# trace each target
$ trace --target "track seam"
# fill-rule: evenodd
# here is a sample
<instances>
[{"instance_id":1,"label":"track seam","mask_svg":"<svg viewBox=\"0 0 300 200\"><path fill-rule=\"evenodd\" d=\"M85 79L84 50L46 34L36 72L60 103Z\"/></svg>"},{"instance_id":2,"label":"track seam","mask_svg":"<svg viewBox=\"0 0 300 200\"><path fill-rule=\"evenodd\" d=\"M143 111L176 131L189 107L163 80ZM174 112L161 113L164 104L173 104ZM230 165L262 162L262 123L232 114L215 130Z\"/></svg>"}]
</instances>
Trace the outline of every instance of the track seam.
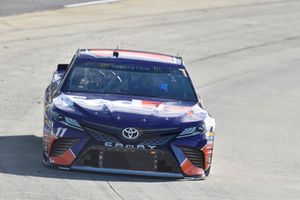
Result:
<instances>
[{"instance_id":1,"label":"track seam","mask_svg":"<svg viewBox=\"0 0 300 200\"><path fill-rule=\"evenodd\" d=\"M112 190L120 199L125 200L124 196L123 198L122 196L110 183L109 181L106 181L109 186Z\"/></svg>"},{"instance_id":2,"label":"track seam","mask_svg":"<svg viewBox=\"0 0 300 200\"><path fill-rule=\"evenodd\" d=\"M194 60L189 63L196 63L202 61L207 60L218 57L222 56L226 56L232 54L241 52L246 51L252 49L264 47L266 46L278 44L284 42L298 40L300 39L300 36L293 36L295 37L291 37L285 38L281 40L267 42L259 44L247 46L242 48L236 49L229 51L223 52L216 54L211 55Z\"/></svg>"}]
</instances>

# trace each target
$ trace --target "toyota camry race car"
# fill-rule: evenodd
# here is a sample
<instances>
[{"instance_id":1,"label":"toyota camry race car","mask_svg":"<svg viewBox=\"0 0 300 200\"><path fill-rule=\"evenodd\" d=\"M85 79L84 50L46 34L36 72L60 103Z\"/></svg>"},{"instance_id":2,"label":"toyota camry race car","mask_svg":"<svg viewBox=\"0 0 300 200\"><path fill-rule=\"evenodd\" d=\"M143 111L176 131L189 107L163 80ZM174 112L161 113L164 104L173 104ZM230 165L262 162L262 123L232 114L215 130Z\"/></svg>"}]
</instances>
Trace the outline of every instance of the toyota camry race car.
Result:
<instances>
[{"instance_id":1,"label":"toyota camry race car","mask_svg":"<svg viewBox=\"0 0 300 200\"><path fill-rule=\"evenodd\" d=\"M204 178L209 174L211 165L214 137L214 129L215 123L203 106L200 98L197 94L186 70L181 57L139 51L100 49L81 49L76 52L70 64L59 64L45 93L44 133L43 138L43 163L48 166L57 167L61 169L80 170L99 172L179 178Z\"/></svg>"}]
</instances>

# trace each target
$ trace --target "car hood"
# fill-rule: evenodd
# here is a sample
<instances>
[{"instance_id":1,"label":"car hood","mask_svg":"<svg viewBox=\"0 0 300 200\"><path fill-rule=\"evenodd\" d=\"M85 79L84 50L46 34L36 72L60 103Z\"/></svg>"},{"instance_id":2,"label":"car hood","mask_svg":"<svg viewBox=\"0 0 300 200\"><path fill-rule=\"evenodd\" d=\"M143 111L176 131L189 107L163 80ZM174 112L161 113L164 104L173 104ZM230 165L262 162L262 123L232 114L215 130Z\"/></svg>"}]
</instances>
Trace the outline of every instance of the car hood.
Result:
<instances>
[{"instance_id":1,"label":"car hood","mask_svg":"<svg viewBox=\"0 0 300 200\"><path fill-rule=\"evenodd\" d=\"M113 125L121 127L142 127L144 128L181 127L193 125L205 120L208 116L207 111L201 108L198 103L154 98L121 95L79 94L71 93L73 94L62 94L53 99L53 102L57 108L69 115L73 115L74 118L91 122Z\"/></svg>"}]
</instances>

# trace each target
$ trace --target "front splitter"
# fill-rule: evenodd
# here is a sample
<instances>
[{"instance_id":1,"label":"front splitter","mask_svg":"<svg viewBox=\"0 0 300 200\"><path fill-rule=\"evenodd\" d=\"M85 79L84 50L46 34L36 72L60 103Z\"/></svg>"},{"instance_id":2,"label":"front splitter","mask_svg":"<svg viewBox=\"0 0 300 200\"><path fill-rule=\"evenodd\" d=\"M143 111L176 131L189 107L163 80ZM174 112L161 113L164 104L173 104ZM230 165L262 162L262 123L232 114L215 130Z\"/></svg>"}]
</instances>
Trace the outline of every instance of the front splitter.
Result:
<instances>
[{"instance_id":1,"label":"front splitter","mask_svg":"<svg viewBox=\"0 0 300 200\"><path fill-rule=\"evenodd\" d=\"M119 169L105 168L101 168L86 166L73 166L69 168L67 167L59 167L59 169L66 170L72 170L83 171L92 172L103 173L118 174L125 175L144 176L150 177L167 178L181 179L194 180L201 180L205 179L206 175L194 177L184 176L182 174L176 173L161 172L141 171L131 170Z\"/></svg>"},{"instance_id":2,"label":"front splitter","mask_svg":"<svg viewBox=\"0 0 300 200\"><path fill-rule=\"evenodd\" d=\"M102 168L93 167L87 166L72 166L72 167L68 169L74 170L85 171L93 172L108 173L117 174L128 175L147 176L155 177L170 178L174 178L181 179L185 177L182 174L176 173L159 172L143 171L130 170L120 169ZM67 168L63 168L61 169L65 169Z\"/></svg>"}]
</instances>

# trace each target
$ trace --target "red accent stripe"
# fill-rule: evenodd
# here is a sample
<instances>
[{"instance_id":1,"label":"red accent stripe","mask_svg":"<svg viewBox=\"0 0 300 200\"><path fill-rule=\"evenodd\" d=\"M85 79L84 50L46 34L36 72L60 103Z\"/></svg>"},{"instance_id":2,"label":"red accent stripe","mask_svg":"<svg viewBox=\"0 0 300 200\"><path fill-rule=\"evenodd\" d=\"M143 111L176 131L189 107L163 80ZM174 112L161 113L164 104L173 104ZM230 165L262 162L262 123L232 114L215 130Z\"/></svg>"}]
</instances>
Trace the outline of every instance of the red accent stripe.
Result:
<instances>
[{"instance_id":1,"label":"red accent stripe","mask_svg":"<svg viewBox=\"0 0 300 200\"><path fill-rule=\"evenodd\" d=\"M70 149L69 150L65 152L65 153L61 155L56 157L52 157L50 158L50 162L55 164L64 165L66 166L71 164L74 160L76 158Z\"/></svg>"},{"instance_id":2,"label":"red accent stripe","mask_svg":"<svg viewBox=\"0 0 300 200\"><path fill-rule=\"evenodd\" d=\"M207 169L208 169L210 164L209 161L209 160L212 155L213 149L213 145L212 143L208 143L205 147L202 148L202 150L204 154L205 160L206 162L204 164L204 168Z\"/></svg>"},{"instance_id":3,"label":"red accent stripe","mask_svg":"<svg viewBox=\"0 0 300 200\"><path fill-rule=\"evenodd\" d=\"M120 53L120 57L133 57L145 59L161 61L172 63L174 63L174 57L172 56L162 54L158 54L146 52L133 51L127 50L118 50L120 49L116 50L116 51ZM91 49L90 48L89 53L93 54L97 56L106 57L111 57L114 51L115 50L106 49Z\"/></svg>"},{"instance_id":4,"label":"red accent stripe","mask_svg":"<svg viewBox=\"0 0 300 200\"><path fill-rule=\"evenodd\" d=\"M150 53L142 52L138 52L122 51L117 51L122 53L122 55L132 57L130 56L143 58L148 59L146 58L150 59L161 60L168 62L173 62L173 57L168 56L164 55Z\"/></svg>"},{"instance_id":5,"label":"red accent stripe","mask_svg":"<svg viewBox=\"0 0 300 200\"><path fill-rule=\"evenodd\" d=\"M48 155L50 152L50 150L54 141L56 140L56 137L52 134L51 134L48 145L48 149L47 147L48 151Z\"/></svg>"},{"instance_id":6,"label":"red accent stripe","mask_svg":"<svg viewBox=\"0 0 300 200\"><path fill-rule=\"evenodd\" d=\"M158 102L152 101L142 100L142 105L153 107L157 107L158 106L161 104L162 104L162 102Z\"/></svg>"},{"instance_id":7,"label":"red accent stripe","mask_svg":"<svg viewBox=\"0 0 300 200\"><path fill-rule=\"evenodd\" d=\"M200 168L196 167L187 159L185 159L181 165L181 167L184 173L189 176L193 176L202 175L204 174L204 170Z\"/></svg>"}]
</instances>

